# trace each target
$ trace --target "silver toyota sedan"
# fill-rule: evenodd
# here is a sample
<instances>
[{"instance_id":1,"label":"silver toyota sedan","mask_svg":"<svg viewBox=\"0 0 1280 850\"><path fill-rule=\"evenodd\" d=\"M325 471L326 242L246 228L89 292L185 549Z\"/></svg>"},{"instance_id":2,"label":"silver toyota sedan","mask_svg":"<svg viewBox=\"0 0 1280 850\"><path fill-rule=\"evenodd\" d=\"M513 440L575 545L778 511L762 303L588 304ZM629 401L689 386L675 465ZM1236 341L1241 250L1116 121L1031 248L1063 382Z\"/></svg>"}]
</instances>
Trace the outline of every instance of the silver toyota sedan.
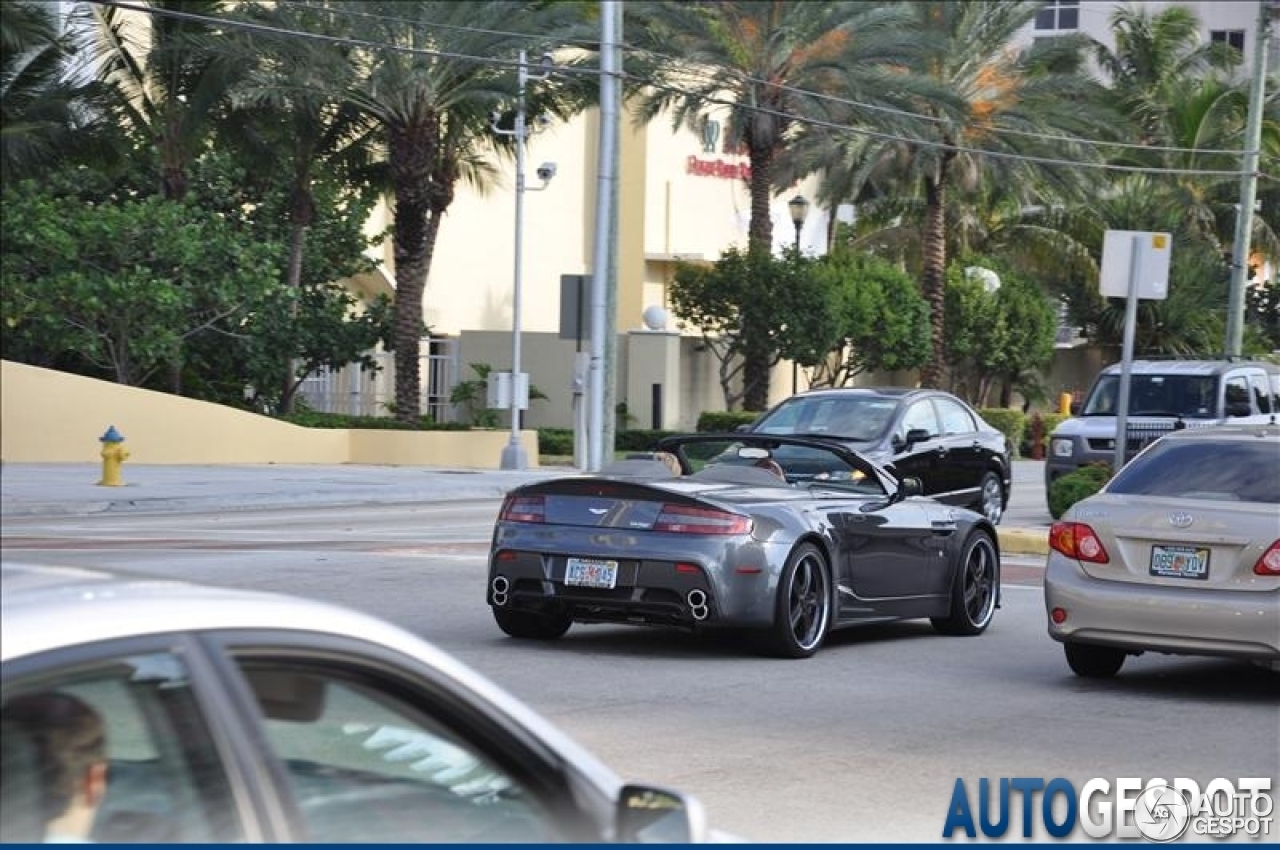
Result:
<instances>
[{"instance_id":1,"label":"silver toyota sedan","mask_svg":"<svg viewBox=\"0 0 1280 850\"><path fill-rule=\"evenodd\" d=\"M1049 636L1063 644L1067 661L1076 675L1107 678L1118 672L1127 656L1145 652L1242 658L1280 669L1280 426L1242 425L1178 430L1163 436L1131 461L1095 495L1074 504L1050 530L1050 547L1044 581Z\"/></svg>"},{"instance_id":2,"label":"silver toyota sedan","mask_svg":"<svg viewBox=\"0 0 1280 850\"><path fill-rule=\"evenodd\" d=\"M452 657L397 627L347 609L303 599L77 569L5 564L0 570L0 726L0 839L6 842L83 841L140 843L279 842L401 843L688 842L709 839L701 806L689 796L657 787L629 784L526 706Z\"/></svg>"}]
</instances>

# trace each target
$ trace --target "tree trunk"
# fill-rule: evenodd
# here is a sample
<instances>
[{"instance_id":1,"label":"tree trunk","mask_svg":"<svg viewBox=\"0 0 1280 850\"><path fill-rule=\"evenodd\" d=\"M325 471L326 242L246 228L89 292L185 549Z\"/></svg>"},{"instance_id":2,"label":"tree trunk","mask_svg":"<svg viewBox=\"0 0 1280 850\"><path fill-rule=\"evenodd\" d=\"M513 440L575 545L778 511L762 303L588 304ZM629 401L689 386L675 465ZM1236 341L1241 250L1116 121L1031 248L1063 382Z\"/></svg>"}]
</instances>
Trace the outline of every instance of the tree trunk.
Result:
<instances>
[{"instance_id":1,"label":"tree trunk","mask_svg":"<svg viewBox=\"0 0 1280 850\"><path fill-rule=\"evenodd\" d=\"M301 276L306 232L314 218L314 203L302 180L309 180L308 175L302 175L295 183L291 200L290 217L291 223L289 252L286 279L287 286L294 299L290 308L290 321L296 321L298 310L298 301L301 297ZM283 362L280 404L280 414L292 413L295 394L299 384L293 373L292 357L286 356Z\"/></svg>"},{"instance_id":2,"label":"tree trunk","mask_svg":"<svg viewBox=\"0 0 1280 850\"><path fill-rule=\"evenodd\" d=\"M408 126L389 128L389 153L394 191L393 243L396 285L393 313L395 380L395 419L407 423L415 423L421 415L420 342L423 331L423 300L429 264L429 185L437 140L435 116Z\"/></svg>"},{"instance_id":3,"label":"tree trunk","mask_svg":"<svg viewBox=\"0 0 1280 850\"><path fill-rule=\"evenodd\" d=\"M921 373L921 383L923 387L941 388L945 369L944 340L946 243L945 224L946 185L949 165L955 153L946 152L943 156L936 178L925 178L926 210L922 255L922 292L930 307L931 347L930 357Z\"/></svg>"},{"instance_id":4,"label":"tree trunk","mask_svg":"<svg viewBox=\"0 0 1280 850\"><path fill-rule=\"evenodd\" d=\"M743 334L743 409L751 411L763 411L768 407L771 355L768 337L767 324L752 320L756 309L768 310L767 305L744 305L742 305ZM751 167L750 188L751 209L748 237L748 252L772 253L773 228L770 210L773 182L774 146L753 146L749 150Z\"/></svg>"}]
</instances>

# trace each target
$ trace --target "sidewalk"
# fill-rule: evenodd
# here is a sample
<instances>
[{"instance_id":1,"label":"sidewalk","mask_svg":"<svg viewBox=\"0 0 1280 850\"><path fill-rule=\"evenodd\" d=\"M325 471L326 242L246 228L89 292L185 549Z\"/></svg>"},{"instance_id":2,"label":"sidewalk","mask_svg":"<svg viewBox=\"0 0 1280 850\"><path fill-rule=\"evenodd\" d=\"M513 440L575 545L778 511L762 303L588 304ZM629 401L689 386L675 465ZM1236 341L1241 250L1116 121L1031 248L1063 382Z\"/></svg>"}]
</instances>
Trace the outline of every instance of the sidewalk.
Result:
<instances>
[{"instance_id":1,"label":"sidewalk","mask_svg":"<svg viewBox=\"0 0 1280 850\"><path fill-rule=\"evenodd\" d=\"M0 517L68 516L115 512L184 512L315 506L360 505L500 498L515 487L528 482L573 473L568 467L548 467L519 471L347 465L156 465L124 464L122 487L97 486L101 470L98 464L9 464L0 465ZM999 532L1002 550L1009 553L1044 554L1049 518L1041 496L1029 492L1039 484L1040 469L1021 466L1035 462L1017 462L1014 481L1014 498Z\"/></svg>"}]
</instances>

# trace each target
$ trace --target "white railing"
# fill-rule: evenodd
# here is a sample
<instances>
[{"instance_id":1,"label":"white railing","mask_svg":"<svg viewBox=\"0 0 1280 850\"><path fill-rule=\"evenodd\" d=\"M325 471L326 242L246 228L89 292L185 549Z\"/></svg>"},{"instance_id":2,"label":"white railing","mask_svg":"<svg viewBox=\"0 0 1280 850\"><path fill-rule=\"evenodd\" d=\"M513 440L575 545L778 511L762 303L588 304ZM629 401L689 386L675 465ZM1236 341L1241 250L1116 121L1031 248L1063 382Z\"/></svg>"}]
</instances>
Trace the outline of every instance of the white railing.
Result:
<instances>
[{"instance_id":1,"label":"white railing","mask_svg":"<svg viewBox=\"0 0 1280 850\"><path fill-rule=\"evenodd\" d=\"M304 379L296 395L315 411L348 415L373 416L388 416L394 397L395 377L394 354L378 350L371 355L379 367L376 371L362 370L358 364L350 364L339 370L322 370ZM425 339L421 340L420 372L422 412L437 422L454 422L458 417L449 397L458 381L458 341L454 339Z\"/></svg>"}]
</instances>

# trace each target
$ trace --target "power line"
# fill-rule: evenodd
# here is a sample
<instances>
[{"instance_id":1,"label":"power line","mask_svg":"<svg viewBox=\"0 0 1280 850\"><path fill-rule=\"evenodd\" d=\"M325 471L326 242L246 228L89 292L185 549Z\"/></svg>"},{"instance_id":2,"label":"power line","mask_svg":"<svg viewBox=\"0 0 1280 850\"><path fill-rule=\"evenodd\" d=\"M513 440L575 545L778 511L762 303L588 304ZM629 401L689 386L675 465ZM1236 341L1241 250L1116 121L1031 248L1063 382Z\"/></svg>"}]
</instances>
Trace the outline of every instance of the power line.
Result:
<instances>
[{"instance_id":1,"label":"power line","mask_svg":"<svg viewBox=\"0 0 1280 850\"><path fill-rule=\"evenodd\" d=\"M1089 146L1159 153L1180 153L1200 155L1221 155L1239 158L1245 154L1238 150L1175 147L1108 141L996 126L983 129L996 134L1014 135L1045 141L1059 141ZM755 85L763 85L817 100L932 123L943 123L946 119L927 114L850 99L765 80L733 69L723 69L740 81ZM401 17L364 12L344 8L338 9L324 7L298 0L278 0L279 5L295 6L320 11L327 11L343 15L438 29L521 38L536 39L536 34L413 20ZM623 45L633 53L640 52L671 62L679 61L676 57L659 51ZM690 66L689 70L693 75L704 74L705 79L714 79L699 66Z\"/></svg>"},{"instance_id":2,"label":"power line","mask_svg":"<svg viewBox=\"0 0 1280 850\"><path fill-rule=\"evenodd\" d=\"M1048 165L1071 166L1106 171L1160 175L1205 176L1239 178L1243 172L1235 170L1199 169L1134 166L1047 157L977 148L892 133L886 133L754 105L745 106L737 102L711 97L701 97L703 102L735 109L743 108L795 122L882 140L901 142L922 147L943 149L961 153ZM518 69L519 61L425 48L418 48L273 26L230 18L203 15L175 10L140 6L118 0L87 0L94 4L213 25L219 25L282 36L306 38L374 50L385 50L429 57L456 59L489 66ZM620 77L654 88L684 95L691 93L675 85L665 85L623 72ZM603 74L598 69L557 67L559 73L589 75ZM1086 145L1088 140L1063 137L1067 141ZM519 38L523 34L510 33Z\"/></svg>"}]
</instances>

